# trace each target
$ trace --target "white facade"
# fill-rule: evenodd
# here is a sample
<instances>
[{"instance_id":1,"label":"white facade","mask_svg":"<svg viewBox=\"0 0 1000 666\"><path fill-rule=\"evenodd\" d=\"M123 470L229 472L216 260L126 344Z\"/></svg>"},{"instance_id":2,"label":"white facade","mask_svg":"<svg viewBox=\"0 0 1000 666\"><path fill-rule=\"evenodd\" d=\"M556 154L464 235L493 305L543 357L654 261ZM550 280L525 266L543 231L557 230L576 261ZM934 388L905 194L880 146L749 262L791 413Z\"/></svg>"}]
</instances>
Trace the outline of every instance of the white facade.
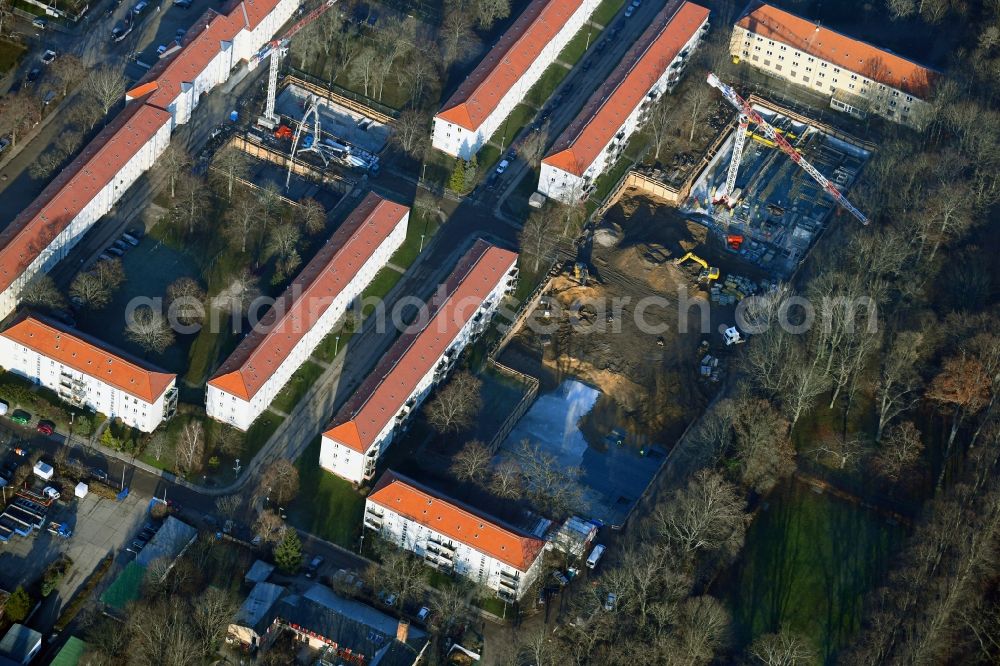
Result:
<instances>
[{"instance_id":1,"label":"white facade","mask_svg":"<svg viewBox=\"0 0 1000 666\"><path fill-rule=\"evenodd\" d=\"M869 58L868 53L878 53L877 48L840 36L845 44L840 50L850 49L859 56L865 53L864 63L859 60L857 69L852 70L783 42L772 34L762 35L736 24L733 28L730 44L730 52L734 59L775 77L809 89L815 93L830 97L831 108L862 118L870 112L892 121L917 128L925 126L932 112L931 105L916 95L872 78L880 71L888 71L878 55ZM911 63L910 72L927 75L927 70ZM884 58L900 61L896 55L885 52Z\"/></svg>"},{"instance_id":2,"label":"white facade","mask_svg":"<svg viewBox=\"0 0 1000 666\"><path fill-rule=\"evenodd\" d=\"M584 0L554 37L543 46L538 56L529 64L524 72L510 88L500 98L492 112L473 130L451 119L452 114L445 110L436 115L433 121L432 146L448 154L467 160L472 158L502 125L504 121L524 98L532 87L589 18L599 4L601 0ZM471 95L479 98L480 103L492 103L488 80ZM515 52L504 56L503 63L518 57ZM520 44L515 44L513 48L517 49Z\"/></svg>"},{"instance_id":3,"label":"white facade","mask_svg":"<svg viewBox=\"0 0 1000 666\"><path fill-rule=\"evenodd\" d=\"M645 112L661 95L672 91L680 79L692 55L707 32L708 17L670 61L662 61L662 73L647 89L644 97L634 107L615 132L608 133L595 157L589 164L554 164L543 158L539 176L538 191L550 198L565 204L574 204L587 197L594 188L595 182L609 167L614 165L621 156L632 134L640 128L645 119ZM607 103L612 105L615 99L611 98Z\"/></svg>"},{"instance_id":4,"label":"white facade","mask_svg":"<svg viewBox=\"0 0 1000 666\"><path fill-rule=\"evenodd\" d=\"M516 285L517 271L514 262L461 328L451 339L445 351L423 373L402 403L386 407L394 412L396 417L387 419L385 425L363 452L331 438L328 432L323 434L319 463L322 468L358 485L374 476L377 462L389 447L397 433L404 429L410 414L419 408L433 387L446 377L463 349L484 330L506 294L512 291ZM436 317L432 317L427 328L436 327ZM468 313L467 302L462 312ZM414 344L421 344L418 338Z\"/></svg>"},{"instance_id":5,"label":"white facade","mask_svg":"<svg viewBox=\"0 0 1000 666\"><path fill-rule=\"evenodd\" d=\"M206 402L206 412L209 417L246 431L258 416L266 410L297 369L312 355L316 348L378 273L387 264L394 253L405 241L409 216L408 211L401 218L391 233L386 237L340 293L336 295L325 311L311 328L305 332L289 353L250 400L246 400L210 383L207 387ZM311 298L308 294L302 298Z\"/></svg>"},{"instance_id":6,"label":"white facade","mask_svg":"<svg viewBox=\"0 0 1000 666\"><path fill-rule=\"evenodd\" d=\"M509 600L520 599L536 579L543 568L543 548L538 553L529 566L522 570L466 543L453 539L367 498L364 517L364 527L373 531L381 538L422 558L429 566L463 576L496 592L499 597Z\"/></svg>"},{"instance_id":7,"label":"white facade","mask_svg":"<svg viewBox=\"0 0 1000 666\"><path fill-rule=\"evenodd\" d=\"M138 397L118 387L66 365L59 360L51 358L5 337L0 336L0 365L6 370L22 376L59 394L62 399L71 404L88 408L112 418L119 418L126 424L145 432L152 432L165 419L173 415L177 401L177 390L173 381L151 402Z\"/></svg>"}]
</instances>

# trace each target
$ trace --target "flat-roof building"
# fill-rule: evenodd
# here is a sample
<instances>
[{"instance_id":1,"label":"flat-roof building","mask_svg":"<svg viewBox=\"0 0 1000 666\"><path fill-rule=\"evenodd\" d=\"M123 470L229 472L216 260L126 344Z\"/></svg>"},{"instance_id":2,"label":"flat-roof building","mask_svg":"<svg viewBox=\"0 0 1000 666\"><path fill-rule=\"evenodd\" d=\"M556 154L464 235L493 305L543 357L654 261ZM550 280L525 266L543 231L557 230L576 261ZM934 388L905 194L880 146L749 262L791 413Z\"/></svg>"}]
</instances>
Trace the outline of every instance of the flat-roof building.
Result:
<instances>
[{"instance_id":1,"label":"flat-roof building","mask_svg":"<svg viewBox=\"0 0 1000 666\"><path fill-rule=\"evenodd\" d=\"M928 100L935 81L940 75L935 71L889 51L848 36L766 3L752 3L734 25L730 45L730 53L741 62L830 98L830 107L860 117L873 113L893 121L919 128L927 123L930 111Z\"/></svg>"},{"instance_id":2,"label":"flat-roof building","mask_svg":"<svg viewBox=\"0 0 1000 666\"><path fill-rule=\"evenodd\" d=\"M267 408L294 373L311 355L318 345L406 239L409 208L370 193L354 210L226 360L207 384L206 411L210 417L244 430Z\"/></svg>"},{"instance_id":3,"label":"flat-roof building","mask_svg":"<svg viewBox=\"0 0 1000 666\"><path fill-rule=\"evenodd\" d=\"M0 335L0 366L54 391L69 404L86 407L123 422L144 432L151 432L165 419L173 415L177 402L176 375L157 369L54 321L33 314L21 314Z\"/></svg>"},{"instance_id":4,"label":"flat-roof building","mask_svg":"<svg viewBox=\"0 0 1000 666\"><path fill-rule=\"evenodd\" d=\"M642 123L645 110L663 94L675 86L692 54L708 29L709 10L692 2L670 2L644 32L609 77L590 98L578 115L559 137L541 163L538 191L550 198L566 203L581 201L593 188L595 180L619 158L631 135Z\"/></svg>"},{"instance_id":5,"label":"flat-roof building","mask_svg":"<svg viewBox=\"0 0 1000 666\"><path fill-rule=\"evenodd\" d=\"M425 309L386 353L366 380L340 409L323 435L319 464L325 469L355 483L360 483L373 477L377 461L406 422L410 413L418 408L434 385L446 377L463 348L483 330L507 293L513 289L517 278L517 254L494 246L480 239L463 257L445 282L440 285Z\"/></svg>"},{"instance_id":6,"label":"flat-roof building","mask_svg":"<svg viewBox=\"0 0 1000 666\"><path fill-rule=\"evenodd\" d=\"M376 532L382 538L421 557L429 566L466 577L495 591L500 597L510 601L519 599L541 571L545 540L530 535L395 472L386 470L366 499L364 526Z\"/></svg>"},{"instance_id":7,"label":"flat-roof building","mask_svg":"<svg viewBox=\"0 0 1000 666\"><path fill-rule=\"evenodd\" d=\"M432 146L446 153L468 160L479 151L528 92L599 5L599 0L534 0L504 34L481 62L467 77L434 117Z\"/></svg>"}]
</instances>

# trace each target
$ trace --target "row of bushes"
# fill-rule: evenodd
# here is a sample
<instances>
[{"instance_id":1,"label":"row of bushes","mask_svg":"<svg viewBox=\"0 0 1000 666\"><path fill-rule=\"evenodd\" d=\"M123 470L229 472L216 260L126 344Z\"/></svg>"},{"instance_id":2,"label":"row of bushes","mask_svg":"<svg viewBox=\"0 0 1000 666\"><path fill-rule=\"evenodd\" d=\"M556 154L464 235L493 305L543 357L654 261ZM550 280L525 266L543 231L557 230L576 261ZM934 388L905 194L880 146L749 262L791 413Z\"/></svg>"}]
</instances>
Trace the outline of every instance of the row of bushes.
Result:
<instances>
[{"instance_id":1,"label":"row of bushes","mask_svg":"<svg viewBox=\"0 0 1000 666\"><path fill-rule=\"evenodd\" d=\"M64 608L54 626L54 631L62 631L73 621L89 598L96 587L108 572L113 561L113 556L109 553L99 564L94 572L73 598Z\"/></svg>"}]
</instances>

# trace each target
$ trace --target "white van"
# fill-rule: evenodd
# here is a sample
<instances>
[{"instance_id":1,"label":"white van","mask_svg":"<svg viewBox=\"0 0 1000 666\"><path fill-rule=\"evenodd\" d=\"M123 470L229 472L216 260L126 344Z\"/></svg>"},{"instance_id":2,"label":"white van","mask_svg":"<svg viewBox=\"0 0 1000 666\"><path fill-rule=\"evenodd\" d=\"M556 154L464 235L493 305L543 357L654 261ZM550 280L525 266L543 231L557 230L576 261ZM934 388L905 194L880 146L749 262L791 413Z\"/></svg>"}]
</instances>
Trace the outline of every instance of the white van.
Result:
<instances>
[{"instance_id":1,"label":"white van","mask_svg":"<svg viewBox=\"0 0 1000 666\"><path fill-rule=\"evenodd\" d=\"M8 413L9 409L9 405L6 401L0 400L0 416L5 415Z\"/></svg>"},{"instance_id":2,"label":"white van","mask_svg":"<svg viewBox=\"0 0 1000 666\"><path fill-rule=\"evenodd\" d=\"M591 552L586 562L587 568L594 569L600 560L604 553L606 548L603 544L597 544Z\"/></svg>"}]
</instances>

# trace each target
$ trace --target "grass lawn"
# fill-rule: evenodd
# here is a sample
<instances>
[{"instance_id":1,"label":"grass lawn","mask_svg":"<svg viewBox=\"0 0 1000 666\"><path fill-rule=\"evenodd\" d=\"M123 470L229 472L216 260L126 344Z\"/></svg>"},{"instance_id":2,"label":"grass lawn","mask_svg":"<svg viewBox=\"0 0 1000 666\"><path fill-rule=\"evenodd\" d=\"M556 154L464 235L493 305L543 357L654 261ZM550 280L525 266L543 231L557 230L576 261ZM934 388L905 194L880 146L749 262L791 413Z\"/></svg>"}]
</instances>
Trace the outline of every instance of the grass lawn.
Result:
<instances>
[{"instance_id":1,"label":"grass lawn","mask_svg":"<svg viewBox=\"0 0 1000 666\"><path fill-rule=\"evenodd\" d=\"M588 48L599 40L602 30L599 29L589 24L585 24L581 29L567 45L558 56L557 60L570 65L575 65L582 57Z\"/></svg>"},{"instance_id":2,"label":"grass lawn","mask_svg":"<svg viewBox=\"0 0 1000 666\"><path fill-rule=\"evenodd\" d=\"M291 413L295 406L303 397L314 382L323 374L324 368L310 361L305 361L292 376L276 397L272 403L272 408L287 413Z\"/></svg>"},{"instance_id":3,"label":"grass lawn","mask_svg":"<svg viewBox=\"0 0 1000 666\"><path fill-rule=\"evenodd\" d=\"M417 258L421 249L421 243L425 248L440 226L437 216L432 213L425 215L412 215L408 226L406 238L403 243L390 259L391 263L403 268L409 268Z\"/></svg>"},{"instance_id":4,"label":"grass lawn","mask_svg":"<svg viewBox=\"0 0 1000 666\"><path fill-rule=\"evenodd\" d=\"M599 177L596 182L595 189L590 198L592 200L599 202L603 201L610 193L613 188L632 165L633 161L626 156L623 156L616 162L612 168Z\"/></svg>"},{"instance_id":5,"label":"grass lawn","mask_svg":"<svg viewBox=\"0 0 1000 666\"><path fill-rule=\"evenodd\" d=\"M4 40L0 40L0 74L4 74L16 65L27 49L22 45L17 43Z\"/></svg>"},{"instance_id":6,"label":"grass lawn","mask_svg":"<svg viewBox=\"0 0 1000 666\"><path fill-rule=\"evenodd\" d=\"M391 268L387 267L380 271L362 293L363 312L363 316L367 316L376 308L376 303L382 301L389 292L402 277L402 273Z\"/></svg>"},{"instance_id":7,"label":"grass lawn","mask_svg":"<svg viewBox=\"0 0 1000 666\"><path fill-rule=\"evenodd\" d=\"M522 219L526 219L531 210L528 204L528 199L537 189L539 174L537 170L532 170L523 176L515 190L507 198L504 203L505 210L516 218Z\"/></svg>"},{"instance_id":8,"label":"grass lawn","mask_svg":"<svg viewBox=\"0 0 1000 666\"><path fill-rule=\"evenodd\" d=\"M506 604L498 598L494 597L483 598L473 602L479 607L499 617L505 617L506 612L505 610Z\"/></svg>"},{"instance_id":9,"label":"grass lawn","mask_svg":"<svg viewBox=\"0 0 1000 666\"><path fill-rule=\"evenodd\" d=\"M477 154L477 160L479 167L479 180L485 177L493 170L500 159L501 153L499 145L485 144Z\"/></svg>"},{"instance_id":10,"label":"grass lawn","mask_svg":"<svg viewBox=\"0 0 1000 666\"><path fill-rule=\"evenodd\" d=\"M190 348L188 356L189 361L185 381L193 385L203 385L215 366L216 361L221 355L221 351L230 345L225 343L233 337L229 323L229 315L220 315L220 325L216 331L214 326L205 326L200 330Z\"/></svg>"},{"instance_id":11,"label":"grass lawn","mask_svg":"<svg viewBox=\"0 0 1000 666\"><path fill-rule=\"evenodd\" d=\"M864 596L883 576L890 559L902 542L904 530L867 510L825 495L816 494L807 485L789 481L772 493L765 508L758 514L748 532L743 557L733 572L722 579L720 594L729 597L739 644L748 644L758 635L783 628L807 636L828 664L836 651L848 644L859 626Z\"/></svg>"},{"instance_id":12,"label":"grass lawn","mask_svg":"<svg viewBox=\"0 0 1000 666\"><path fill-rule=\"evenodd\" d=\"M350 340L353 335L353 330L342 328L327 335L319 344L311 356L326 363L332 363L339 354L348 347Z\"/></svg>"},{"instance_id":13,"label":"grass lawn","mask_svg":"<svg viewBox=\"0 0 1000 666\"><path fill-rule=\"evenodd\" d=\"M274 433L284 420L284 417L280 416L272 411L268 410L259 416L251 425L246 434L246 441L242 455L242 459L247 461L251 460Z\"/></svg>"},{"instance_id":14,"label":"grass lawn","mask_svg":"<svg viewBox=\"0 0 1000 666\"><path fill-rule=\"evenodd\" d=\"M539 79L526 95L524 101L527 104L540 108L547 102L556 88L569 73L568 69L557 63L553 63L544 71ZM563 55L573 46L573 42L563 51ZM568 62L572 63L579 59L579 55L573 60ZM582 37L586 38L585 32Z\"/></svg>"},{"instance_id":15,"label":"grass lawn","mask_svg":"<svg viewBox=\"0 0 1000 666\"><path fill-rule=\"evenodd\" d=\"M324 470L317 464L321 445L321 437L317 436L296 463L299 471L300 488L298 498L287 507L290 521L295 526L353 551L357 545L361 528L364 503L364 497L356 491L350 483Z\"/></svg>"},{"instance_id":16,"label":"grass lawn","mask_svg":"<svg viewBox=\"0 0 1000 666\"><path fill-rule=\"evenodd\" d=\"M498 148L502 145L504 150L508 148L520 131L531 122L537 112L533 107L524 103L517 105L501 126L490 139L488 143ZM480 166L480 174L488 173L487 167L491 164L481 150L478 159ZM499 149L497 156L493 158L495 162L499 155Z\"/></svg>"},{"instance_id":17,"label":"grass lawn","mask_svg":"<svg viewBox=\"0 0 1000 666\"><path fill-rule=\"evenodd\" d=\"M606 27L626 2L626 0L604 0L597 8L594 12L591 17L592 22Z\"/></svg>"}]
</instances>

